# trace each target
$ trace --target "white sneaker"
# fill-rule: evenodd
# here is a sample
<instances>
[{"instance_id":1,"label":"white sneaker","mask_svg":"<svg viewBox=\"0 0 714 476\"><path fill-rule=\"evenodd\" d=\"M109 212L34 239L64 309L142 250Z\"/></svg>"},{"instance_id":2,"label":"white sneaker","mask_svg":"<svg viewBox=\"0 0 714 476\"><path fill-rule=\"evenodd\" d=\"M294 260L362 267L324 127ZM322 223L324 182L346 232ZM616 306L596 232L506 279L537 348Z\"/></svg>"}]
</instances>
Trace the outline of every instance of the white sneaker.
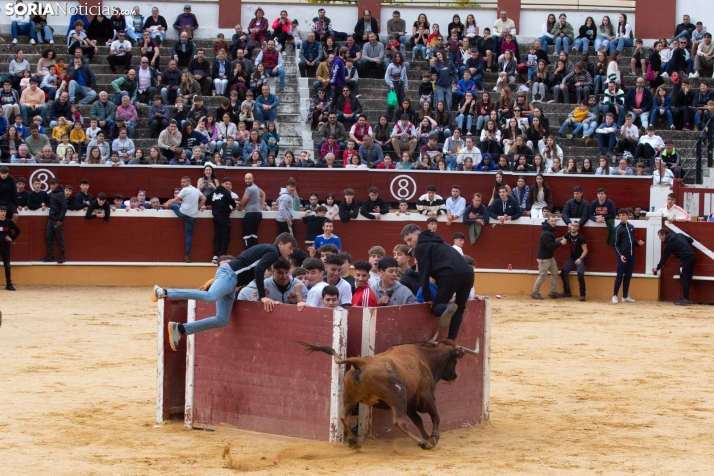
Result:
<instances>
[{"instance_id":1,"label":"white sneaker","mask_svg":"<svg viewBox=\"0 0 714 476\"><path fill-rule=\"evenodd\" d=\"M17 44L18 42L18 41L15 37L12 41L12 44Z\"/></svg>"},{"instance_id":2,"label":"white sneaker","mask_svg":"<svg viewBox=\"0 0 714 476\"><path fill-rule=\"evenodd\" d=\"M49 44L52 45L53 45L56 43L52 40L50 40Z\"/></svg>"},{"instance_id":3,"label":"white sneaker","mask_svg":"<svg viewBox=\"0 0 714 476\"><path fill-rule=\"evenodd\" d=\"M636 301L628 296L628 297L622 299L622 302L626 302L631 303L637 302Z\"/></svg>"},{"instance_id":4,"label":"white sneaker","mask_svg":"<svg viewBox=\"0 0 714 476\"><path fill-rule=\"evenodd\" d=\"M694 72L696 73L691 73L689 74L689 78L698 78L699 76L698 72Z\"/></svg>"},{"instance_id":5,"label":"white sneaker","mask_svg":"<svg viewBox=\"0 0 714 476\"><path fill-rule=\"evenodd\" d=\"M33 38L32 40L31 38L30 43L32 45L36 44L36 42Z\"/></svg>"},{"instance_id":6,"label":"white sneaker","mask_svg":"<svg viewBox=\"0 0 714 476\"><path fill-rule=\"evenodd\" d=\"M616 295L612 297L612 303L617 304L618 302L618 298Z\"/></svg>"},{"instance_id":7,"label":"white sneaker","mask_svg":"<svg viewBox=\"0 0 714 476\"><path fill-rule=\"evenodd\" d=\"M669 78L669 76L667 72L663 72L660 76L663 78Z\"/></svg>"}]
</instances>

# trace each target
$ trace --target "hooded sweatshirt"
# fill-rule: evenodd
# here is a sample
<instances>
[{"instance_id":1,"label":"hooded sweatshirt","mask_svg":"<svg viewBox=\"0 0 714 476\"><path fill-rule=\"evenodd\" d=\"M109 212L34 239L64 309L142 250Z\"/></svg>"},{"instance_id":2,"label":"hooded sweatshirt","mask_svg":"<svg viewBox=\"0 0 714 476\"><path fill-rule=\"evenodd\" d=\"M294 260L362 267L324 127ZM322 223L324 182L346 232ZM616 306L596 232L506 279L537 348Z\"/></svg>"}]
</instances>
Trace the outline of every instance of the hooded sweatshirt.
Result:
<instances>
[{"instance_id":1,"label":"hooded sweatshirt","mask_svg":"<svg viewBox=\"0 0 714 476\"><path fill-rule=\"evenodd\" d=\"M413 267L409 267L403 274L400 280L400 283L405 286L416 296L420 288L420 278L418 274Z\"/></svg>"},{"instance_id":2,"label":"hooded sweatshirt","mask_svg":"<svg viewBox=\"0 0 714 476\"><path fill-rule=\"evenodd\" d=\"M419 236L417 245L414 250L415 257L418 264L422 290L425 302L431 301L431 293L429 283L429 278L432 277L436 280L438 287L439 279L445 277L452 278L459 275L466 274L473 275L473 269L467 264L462 256L451 246L445 243L443 239L430 230L425 230Z\"/></svg>"},{"instance_id":3,"label":"hooded sweatshirt","mask_svg":"<svg viewBox=\"0 0 714 476\"><path fill-rule=\"evenodd\" d=\"M278 214L276 218L277 222L284 222L293 221L293 195L285 188L281 188L279 196L277 200L278 206Z\"/></svg>"},{"instance_id":4,"label":"hooded sweatshirt","mask_svg":"<svg viewBox=\"0 0 714 476\"><path fill-rule=\"evenodd\" d=\"M672 253L673 255L682 261L695 259L695 253L691 246L694 240L690 237L680 233L670 233L665 237L664 244L664 248L660 262L657 266L657 270L660 270L664 265Z\"/></svg>"},{"instance_id":5,"label":"hooded sweatshirt","mask_svg":"<svg viewBox=\"0 0 714 476\"><path fill-rule=\"evenodd\" d=\"M634 247L639 245L634 235L634 226L629 223L624 223L620 222L616 227L614 233L615 237L614 246L619 257L623 256L628 257L634 255Z\"/></svg>"},{"instance_id":6,"label":"hooded sweatshirt","mask_svg":"<svg viewBox=\"0 0 714 476\"><path fill-rule=\"evenodd\" d=\"M542 223L542 228L536 257L540 260L544 260L553 258L554 250L562 245L560 241L556 241L556 229L549 224L547 220Z\"/></svg>"},{"instance_id":7,"label":"hooded sweatshirt","mask_svg":"<svg viewBox=\"0 0 714 476\"><path fill-rule=\"evenodd\" d=\"M231 212L235 209L236 203L231 194L232 193L222 186L218 186L209 197L210 204L212 205L212 214L214 218L228 218Z\"/></svg>"}]
</instances>

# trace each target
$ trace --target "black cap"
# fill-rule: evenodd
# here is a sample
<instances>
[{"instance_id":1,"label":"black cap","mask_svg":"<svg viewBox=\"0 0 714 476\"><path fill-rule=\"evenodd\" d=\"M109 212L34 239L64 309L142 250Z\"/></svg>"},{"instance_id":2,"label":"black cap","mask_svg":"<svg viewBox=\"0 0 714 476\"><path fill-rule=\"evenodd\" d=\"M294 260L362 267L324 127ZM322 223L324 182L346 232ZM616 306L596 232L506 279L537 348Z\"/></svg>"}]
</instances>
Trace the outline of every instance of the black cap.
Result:
<instances>
[{"instance_id":1,"label":"black cap","mask_svg":"<svg viewBox=\"0 0 714 476\"><path fill-rule=\"evenodd\" d=\"M673 144L673 141L670 139L665 139L664 142L666 144Z\"/></svg>"},{"instance_id":2,"label":"black cap","mask_svg":"<svg viewBox=\"0 0 714 476\"><path fill-rule=\"evenodd\" d=\"M457 232L453 234L453 239L464 239L466 238L464 233L460 232Z\"/></svg>"}]
</instances>

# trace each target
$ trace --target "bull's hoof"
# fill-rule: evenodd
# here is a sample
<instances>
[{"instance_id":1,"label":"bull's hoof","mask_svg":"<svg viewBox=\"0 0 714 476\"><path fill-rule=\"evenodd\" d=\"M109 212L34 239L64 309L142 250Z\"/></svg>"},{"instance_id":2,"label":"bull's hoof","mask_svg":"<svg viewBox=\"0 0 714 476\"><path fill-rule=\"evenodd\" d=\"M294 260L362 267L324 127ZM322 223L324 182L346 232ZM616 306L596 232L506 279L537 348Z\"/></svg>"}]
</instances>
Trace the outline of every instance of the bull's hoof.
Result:
<instances>
[{"instance_id":1,"label":"bull's hoof","mask_svg":"<svg viewBox=\"0 0 714 476\"><path fill-rule=\"evenodd\" d=\"M434 447L437 446L439 439L437 436L432 435L429 439L429 443L431 443Z\"/></svg>"},{"instance_id":2,"label":"bull's hoof","mask_svg":"<svg viewBox=\"0 0 714 476\"><path fill-rule=\"evenodd\" d=\"M418 444L421 449L428 450L434 449L434 447L436 446L429 442L422 442Z\"/></svg>"},{"instance_id":3,"label":"bull's hoof","mask_svg":"<svg viewBox=\"0 0 714 476\"><path fill-rule=\"evenodd\" d=\"M357 450L361 449L361 445L358 441L354 440L349 440L349 448L352 449Z\"/></svg>"}]
</instances>

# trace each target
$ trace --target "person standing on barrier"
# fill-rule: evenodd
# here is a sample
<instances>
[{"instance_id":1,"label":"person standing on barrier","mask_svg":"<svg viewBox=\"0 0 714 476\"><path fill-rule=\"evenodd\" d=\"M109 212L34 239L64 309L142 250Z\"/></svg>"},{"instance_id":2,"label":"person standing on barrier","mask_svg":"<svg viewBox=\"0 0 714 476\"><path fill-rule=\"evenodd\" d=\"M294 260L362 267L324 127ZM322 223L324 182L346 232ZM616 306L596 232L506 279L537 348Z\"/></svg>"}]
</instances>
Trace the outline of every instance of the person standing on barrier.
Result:
<instances>
[{"instance_id":1,"label":"person standing on barrier","mask_svg":"<svg viewBox=\"0 0 714 476\"><path fill-rule=\"evenodd\" d=\"M271 312L274 306L280 303L266 296L264 285L264 273L280 258L287 258L297 246L296 240L289 233L282 233L277 238L274 244L266 244L254 246L236 258L227 255L221 256L218 260L218 267L215 278L208 291L194 290L181 290L165 289L155 284L151 300L155 302L159 299L180 300L198 300L204 302L216 302L216 316L184 324L169 321L167 328L170 345L175 352L182 337L215 328L225 327L229 322L235 296L235 286L244 286L255 280L259 300L263 302L265 311Z\"/></svg>"},{"instance_id":2,"label":"person standing on barrier","mask_svg":"<svg viewBox=\"0 0 714 476\"><path fill-rule=\"evenodd\" d=\"M254 183L254 179L252 173L246 173L245 178L246 190L240 202L238 209L245 212L243 223L243 237L245 244L246 250L258 244L258 231L261 220L265 202L265 193Z\"/></svg>"},{"instance_id":3,"label":"person standing on barrier","mask_svg":"<svg viewBox=\"0 0 714 476\"><path fill-rule=\"evenodd\" d=\"M665 228L658 230L658 236L664 244L664 250L660 261L656 267L652 269L653 274L657 275L658 271L662 268L672 254L680 260L680 284L682 288L682 296L673 304L681 306L690 306L689 293L692 279L696 262L696 256L692 246L694 241L691 237L681 233L671 233Z\"/></svg>"},{"instance_id":4,"label":"person standing on barrier","mask_svg":"<svg viewBox=\"0 0 714 476\"><path fill-rule=\"evenodd\" d=\"M191 254L193 231L197 215L207 199L199 190L192 186L190 177L184 176L181 180L181 191L173 198L165 203L165 207L172 210L176 215L184 221L185 229L185 262L191 263L190 252Z\"/></svg>"},{"instance_id":5,"label":"person standing on barrier","mask_svg":"<svg viewBox=\"0 0 714 476\"><path fill-rule=\"evenodd\" d=\"M569 281L569 274L573 269L577 268L580 296L580 301L586 301L586 289L584 276L585 270L585 258L588 254L588 250L585 238L579 233L580 225L579 221L573 221L568 224L569 231L562 240L563 246L570 246L570 254L569 258L563 266L560 274L563 284L563 297L572 297Z\"/></svg>"},{"instance_id":6,"label":"person standing on barrier","mask_svg":"<svg viewBox=\"0 0 714 476\"><path fill-rule=\"evenodd\" d=\"M612 300L612 303L618 303L618 294L621 283L623 287L623 293L622 302L636 302L629 295L629 285L634 270L635 262L635 246L643 246L645 241L639 240L635 240L634 231L634 226L628 223L628 216L627 209L621 209L617 212L620 222L615 229L614 234L614 247L618 256L617 267L617 272Z\"/></svg>"},{"instance_id":7,"label":"person standing on barrier","mask_svg":"<svg viewBox=\"0 0 714 476\"><path fill-rule=\"evenodd\" d=\"M448 328L448 338L455 340L458 335L467 301L474 284L474 275L473 270L465 261L462 256L440 237L430 230L422 231L417 224L409 224L402 229L401 237L411 249L412 247L418 266L424 303L431 303L431 311L436 316L440 316L439 326ZM435 278L437 290L432 303L432 298L430 286L430 278ZM450 302L455 294L454 303Z\"/></svg>"}]
</instances>

